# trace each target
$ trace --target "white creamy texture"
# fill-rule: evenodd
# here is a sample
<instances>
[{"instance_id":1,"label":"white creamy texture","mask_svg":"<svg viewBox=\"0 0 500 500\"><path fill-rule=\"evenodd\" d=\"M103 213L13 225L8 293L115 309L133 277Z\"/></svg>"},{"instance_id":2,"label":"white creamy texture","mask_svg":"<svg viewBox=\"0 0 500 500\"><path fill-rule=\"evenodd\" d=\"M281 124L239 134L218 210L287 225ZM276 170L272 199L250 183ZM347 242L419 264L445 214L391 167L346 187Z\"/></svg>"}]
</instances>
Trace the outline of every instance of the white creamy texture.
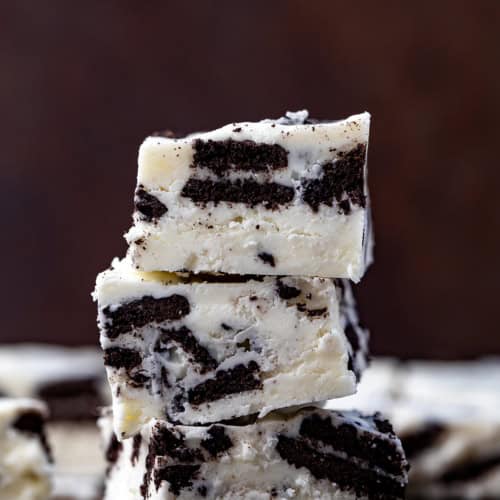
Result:
<instances>
[{"instance_id":1,"label":"white creamy texture","mask_svg":"<svg viewBox=\"0 0 500 500\"><path fill-rule=\"evenodd\" d=\"M151 387L131 387L126 370L107 367L112 393L117 436L130 436L152 417L163 418L166 410L174 420L184 423L212 422L257 412L263 415L276 408L302 404L352 394L356 386L355 375L347 366L351 346L345 338L337 293L333 280L318 278L282 278L283 284L301 289L301 296L288 300L281 299L277 292L277 280L271 277L239 283L181 282L179 276L166 273L143 273L135 271L127 262L114 260L113 268L98 275L94 298L98 303L102 349L117 347L133 349L141 353L143 372L153 377ZM227 370L254 360L259 366L263 388L227 395L220 399L197 405L186 403L184 413L175 409L172 399L179 384L188 389L214 377L214 370L202 375L181 348L170 347L168 354L155 352L154 348L161 332L160 328L187 328L218 363L217 370ZM190 313L179 320L145 326L110 339L105 331L109 321L102 310L109 306L114 311L122 305L146 296L161 298L175 294L185 296L190 302ZM307 309L325 309L324 315L312 316L298 309L297 303L303 301ZM160 369L166 367L172 392L162 385Z\"/></svg>"},{"instance_id":2,"label":"white creamy texture","mask_svg":"<svg viewBox=\"0 0 500 500\"><path fill-rule=\"evenodd\" d=\"M0 398L0 499L5 500L48 500L51 490L52 466L49 462L46 452L41 443L38 435L23 432L11 426L23 413L34 412L45 416L47 412L45 405L41 402L29 399L20 399Z\"/></svg>"},{"instance_id":3,"label":"white creamy texture","mask_svg":"<svg viewBox=\"0 0 500 500\"><path fill-rule=\"evenodd\" d=\"M55 474L54 481L53 493L51 496L51 500L102 500L102 488L104 480L104 475L97 476L93 475L87 475L77 474L73 475L69 474Z\"/></svg>"},{"instance_id":4,"label":"white creamy texture","mask_svg":"<svg viewBox=\"0 0 500 500\"><path fill-rule=\"evenodd\" d=\"M368 146L370 114L364 113L334 122L303 124L300 117L286 125L282 120L265 120L255 123L247 122L227 125L214 131L192 135L182 139L171 139L163 137L148 137L139 150L138 184L168 207L168 211L155 223L144 221L137 212L134 216L134 225L126 236L133 261L141 270L150 271L162 270L173 271L188 270L194 272L224 272L232 274L299 275L348 278L358 282L371 258L372 241L369 232L369 210L352 204L349 215L341 214L335 202L333 208L322 204L316 213L297 195L291 203L274 210L265 209L262 204L252 207L242 203L210 202L201 207L188 198L181 196L182 188L196 170L196 178L217 180L216 176L207 169L193 169L193 139L220 141L231 140L280 145L288 152L288 167L267 173L233 170L224 177L229 180L250 179L265 183L271 181L300 190L302 180L321 176L321 165L339 158L339 153L348 152L361 143ZM274 255L275 267L270 266L257 257L262 252Z\"/></svg>"},{"instance_id":5,"label":"white creamy texture","mask_svg":"<svg viewBox=\"0 0 500 500\"><path fill-rule=\"evenodd\" d=\"M92 347L70 348L40 344L16 344L0 346L0 392L10 397L32 397L37 395L37 389L46 384L84 378L96 378L103 376L102 355L98 349Z\"/></svg>"},{"instance_id":6,"label":"white creamy texture","mask_svg":"<svg viewBox=\"0 0 500 500\"><path fill-rule=\"evenodd\" d=\"M282 458L276 449L278 434L284 434L289 437L298 437L303 417L314 412L323 418L331 417L333 425L351 424L357 427L359 439L363 439L363 431L383 437L368 421L363 421L353 414L335 415L322 410L308 408L291 415L277 412L255 423L243 426L223 425L224 432L231 440L232 446L217 457L202 462L197 479L193 480L191 488L183 488L178 496L171 493L167 482L163 481L157 490L153 480L148 489L150 500L194 500L200 498L196 489L201 485L207 486L207 500L283 500L287 499L302 500L366 500L366 496L358 497L352 491L342 490L333 482L316 479L306 467L297 468ZM123 448L117 460L111 467L106 486L105 500L123 500L143 498L140 492L146 470L145 466L148 447L155 425L166 423L153 420L142 429L140 450L137 462L132 462L133 439L123 441ZM201 441L210 437L205 427L174 426L169 424L169 430L182 432L187 448L199 448ZM112 418L109 414L100 420L104 442L108 443L112 435ZM367 463L351 458L327 445L323 451L355 462L361 468L368 467ZM407 476L391 476L404 482ZM156 460L155 468L162 465ZM175 465L175 460L166 465ZM270 493L274 488L276 495Z\"/></svg>"}]
</instances>

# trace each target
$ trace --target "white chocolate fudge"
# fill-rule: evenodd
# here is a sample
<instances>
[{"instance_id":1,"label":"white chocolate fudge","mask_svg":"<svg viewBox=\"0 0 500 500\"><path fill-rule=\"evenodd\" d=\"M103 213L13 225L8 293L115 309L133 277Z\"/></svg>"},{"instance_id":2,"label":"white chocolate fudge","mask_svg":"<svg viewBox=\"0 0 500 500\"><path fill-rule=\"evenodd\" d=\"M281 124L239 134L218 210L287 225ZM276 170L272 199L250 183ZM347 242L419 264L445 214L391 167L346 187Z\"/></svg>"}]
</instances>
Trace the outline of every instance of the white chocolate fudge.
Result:
<instances>
[{"instance_id":1,"label":"white chocolate fudge","mask_svg":"<svg viewBox=\"0 0 500 500\"><path fill-rule=\"evenodd\" d=\"M374 361L366 371L355 395L327 402L326 407L330 409L343 409L358 408L364 411L379 411L389 418L402 441L408 459L411 465L407 498L420 500L445 499L493 500L500 497L500 359L492 359L469 362L427 362L417 361L405 363L390 360Z\"/></svg>"},{"instance_id":2,"label":"white chocolate fudge","mask_svg":"<svg viewBox=\"0 0 500 500\"><path fill-rule=\"evenodd\" d=\"M98 348L90 347L69 348L58 346L39 344L15 344L0 346L0 395L11 397L36 398L46 401L51 420L70 420L96 419L98 415L97 407L109 404L109 394L105 382L105 373L102 364L102 353Z\"/></svg>"},{"instance_id":3,"label":"white chocolate fudge","mask_svg":"<svg viewBox=\"0 0 500 500\"><path fill-rule=\"evenodd\" d=\"M391 419L403 442L411 466L409 498L428 499L462 499L475 500L500 498L500 359L471 362L452 362L448 363L414 362L407 364L402 370L403 391L400 399L392 412Z\"/></svg>"},{"instance_id":4,"label":"white chocolate fudge","mask_svg":"<svg viewBox=\"0 0 500 500\"><path fill-rule=\"evenodd\" d=\"M183 426L153 419L135 437L119 442L113 433L111 416L103 417L101 422L109 466L104 500L175 500L193 500L203 498L210 500L270 500L274 499L317 500L395 500L403 498L407 479L407 464L401 444L388 422L379 416L363 416L355 412L333 412L312 408L305 408L297 412L275 412L261 420L203 426Z\"/></svg>"},{"instance_id":5,"label":"white chocolate fudge","mask_svg":"<svg viewBox=\"0 0 500 500\"><path fill-rule=\"evenodd\" d=\"M50 449L47 443L44 430L44 423L47 413L46 406L41 402L29 399L0 398L0 499L5 500L48 500L51 490L52 462Z\"/></svg>"},{"instance_id":6,"label":"white chocolate fudge","mask_svg":"<svg viewBox=\"0 0 500 500\"><path fill-rule=\"evenodd\" d=\"M98 319L105 362L112 393L116 434L121 438L132 435L152 417L165 418L185 424L213 422L256 413L262 416L276 408L303 404L351 394L355 391L357 379L367 362L367 333L359 326L349 282L325 278L194 275L137 272L127 261L115 260L112 267L98 276L94 298L98 303Z\"/></svg>"},{"instance_id":7,"label":"white chocolate fudge","mask_svg":"<svg viewBox=\"0 0 500 500\"><path fill-rule=\"evenodd\" d=\"M371 241L369 202L366 180L366 162L369 133L370 115L365 112L343 120L320 122L308 119L308 111L300 111L280 119L230 124L210 132L193 134L183 138L156 136L147 138L139 149L137 187L135 198L134 225L125 236L130 246L129 253L136 267L144 271L222 272L231 274L300 275L351 279L359 282L371 258Z\"/></svg>"}]
</instances>

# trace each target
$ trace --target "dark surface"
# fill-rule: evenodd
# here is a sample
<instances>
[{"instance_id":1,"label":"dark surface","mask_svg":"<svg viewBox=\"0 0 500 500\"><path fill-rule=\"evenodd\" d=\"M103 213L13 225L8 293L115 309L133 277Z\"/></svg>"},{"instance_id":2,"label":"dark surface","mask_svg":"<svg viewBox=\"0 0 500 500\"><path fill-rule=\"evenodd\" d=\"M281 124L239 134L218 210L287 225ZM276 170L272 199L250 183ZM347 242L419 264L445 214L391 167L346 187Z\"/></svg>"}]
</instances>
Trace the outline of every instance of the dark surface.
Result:
<instances>
[{"instance_id":1,"label":"dark surface","mask_svg":"<svg viewBox=\"0 0 500 500\"><path fill-rule=\"evenodd\" d=\"M214 378L208 379L188 390L188 400L191 405L199 405L204 403L218 400L227 395L236 394L247 391L262 389L263 385L259 375L260 371L260 367L256 362L252 360L247 365L239 364L230 369L217 371Z\"/></svg>"},{"instance_id":2,"label":"dark surface","mask_svg":"<svg viewBox=\"0 0 500 500\"><path fill-rule=\"evenodd\" d=\"M498 153L500 102L500 5L499 1L383 2L286 1L220 2L121 1L41 2L20 0L0 6L0 100L2 247L3 276L1 341L42 340L71 344L96 342L95 309L89 298L95 275L126 249L121 234L128 228L133 207L137 148L148 133L167 128L181 132L206 129L237 120L281 116L285 110L308 107L315 118L336 118L367 109L374 117L369 152L370 180L377 238L376 264L358 289L364 322L371 327L373 351L405 356L461 357L500 352L500 336L496 334L500 243L498 191L500 180Z\"/></svg>"},{"instance_id":3,"label":"dark surface","mask_svg":"<svg viewBox=\"0 0 500 500\"><path fill-rule=\"evenodd\" d=\"M282 459L299 469L303 467L307 468L312 475L319 480L326 479L335 483L341 491L352 491L359 497L365 497L369 500L395 500L404 498L405 486L399 480L387 475L379 473L376 469L362 468L357 464L337 455L319 451L317 443L306 438L293 438L280 433L276 448ZM400 472L404 471L400 463Z\"/></svg>"}]
</instances>

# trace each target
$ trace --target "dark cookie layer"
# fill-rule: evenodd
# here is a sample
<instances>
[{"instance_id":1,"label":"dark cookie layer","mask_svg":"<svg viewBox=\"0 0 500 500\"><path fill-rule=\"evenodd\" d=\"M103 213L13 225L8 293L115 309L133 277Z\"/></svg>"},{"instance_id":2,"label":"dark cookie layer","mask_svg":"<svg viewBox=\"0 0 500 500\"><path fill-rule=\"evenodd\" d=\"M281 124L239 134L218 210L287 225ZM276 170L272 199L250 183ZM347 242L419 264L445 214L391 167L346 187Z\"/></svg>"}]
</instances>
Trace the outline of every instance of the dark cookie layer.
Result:
<instances>
[{"instance_id":1,"label":"dark cookie layer","mask_svg":"<svg viewBox=\"0 0 500 500\"><path fill-rule=\"evenodd\" d=\"M261 183L248 179L238 179L234 181L225 180L215 181L190 178L183 187L181 194L184 197L189 198L194 202L203 205L209 202L214 202L216 205L221 202L242 203L252 207L262 204L267 209L274 210L293 201L295 194L294 188L273 182Z\"/></svg>"},{"instance_id":2,"label":"dark cookie layer","mask_svg":"<svg viewBox=\"0 0 500 500\"><path fill-rule=\"evenodd\" d=\"M142 360L141 354L137 351L127 348L114 347L105 349L104 354L104 365L116 368L125 368L127 371L141 364Z\"/></svg>"},{"instance_id":3,"label":"dark cookie layer","mask_svg":"<svg viewBox=\"0 0 500 500\"><path fill-rule=\"evenodd\" d=\"M216 457L231 448L233 445L232 441L226 433L224 427L215 425L206 430L210 437L205 439L200 442L201 446L209 452L212 457Z\"/></svg>"},{"instance_id":4,"label":"dark cookie layer","mask_svg":"<svg viewBox=\"0 0 500 500\"><path fill-rule=\"evenodd\" d=\"M401 440L407 457L409 459L413 458L435 444L442 436L445 433L446 429L443 425L437 422L428 422L425 426L411 433L401 436Z\"/></svg>"},{"instance_id":5,"label":"dark cookie layer","mask_svg":"<svg viewBox=\"0 0 500 500\"><path fill-rule=\"evenodd\" d=\"M143 186L140 186L136 189L134 201L136 211L140 213L143 219L149 222L152 222L158 219L165 213L168 211L167 207L157 199L157 198L146 191Z\"/></svg>"},{"instance_id":6,"label":"dark cookie layer","mask_svg":"<svg viewBox=\"0 0 500 500\"><path fill-rule=\"evenodd\" d=\"M197 472L199 465L190 465L194 462L203 460L203 456L200 450L195 448L190 448L186 446L184 437L179 430L177 434L158 422L153 429L148 449L148 453L145 462L146 469L140 490L143 497L146 498L153 471L154 469L154 479L157 490L163 480L169 481L171 491L178 495L181 488L190 485L190 481L193 475L186 472L190 470ZM155 470L156 457L171 457L180 462L187 462L190 466L178 465ZM179 474L178 480L174 477L175 467L180 467L177 471Z\"/></svg>"},{"instance_id":7,"label":"dark cookie layer","mask_svg":"<svg viewBox=\"0 0 500 500\"><path fill-rule=\"evenodd\" d=\"M399 474L401 471L401 465L405 459L393 441L382 438L374 434L368 433L363 433L363 437L360 438L359 429L352 425L348 424L342 424L336 427L332 425L329 418L322 418L315 414L303 419L300 430L301 435L310 439L318 441L331 446L336 450L344 452L349 456L356 457L368 462L373 466L381 467L393 474ZM390 436L394 436L391 428Z\"/></svg>"},{"instance_id":8,"label":"dark cookie layer","mask_svg":"<svg viewBox=\"0 0 500 500\"><path fill-rule=\"evenodd\" d=\"M336 201L339 207L341 213L349 214L351 210L351 204L356 206L365 207L366 203L366 197L364 193L364 168L366 153L366 144L359 144L356 148L343 154L339 154L339 158L336 162L323 164L323 175L318 179L310 179L303 182L303 189L302 198L315 212L319 210L319 205L324 204L330 206Z\"/></svg>"},{"instance_id":9,"label":"dark cookie layer","mask_svg":"<svg viewBox=\"0 0 500 500\"><path fill-rule=\"evenodd\" d=\"M105 327L105 333L109 338L113 339L124 333L131 331L135 328L139 328L151 323L159 323L169 320L178 320L190 313L190 307L189 302L185 296L174 294L167 297L157 299L151 296L145 296L140 299L126 303L114 309L108 306L104 308L102 312L106 316L107 320Z\"/></svg>"},{"instance_id":10,"label":"dark cookie layer","mask_svg":"<svg viewBox=\"0 0 500 500\"><path fill-rule=\"evenodd\" d=\"M281 279L277 279L277 292L280 298L284 300L290 300L297 297L301 294L301 290L293 286L286 285Z\"/></svg>"},{"instance_id":11,"label":"dark cookie layer","mask_svg":"<svg viewBox=\"0 0 500 500\"><path fill-rule=\"evenodd\" d=\"M362 468L357 464L331 454L319 452L312 446L307 438L296 439L283 435L278 436L277 450L281 457L296 468L306 467L316 479L327 479L335 484L342 490L353 491L360 497L365 496L370 500L395 500L404 498L404 487L397 479L377 473L374 469Z\"/></svg>"},{"instance_id":12,"label":"dark cookie layer","mask_svg":"<svg viewBox=\"0 0 500 500\"><path fill-rule=\"evenodd\" d=\"M112 467L117 461L121 454L123 450L123 443L117 440L117 436L113 433L107 447L105 451L105 457L108 464L106 474L108 474Z\"/></svg>"},{"instance_id":13,"label":"dark cookie layer","mask_svg":"<svg viewBox=\"0 0 500 500\"><path fill-rule=\"evenodd\" d=\"M230 139L223 141L204 141L198 138L193 144L195 152L193 159L193 167L198 168L207 168L213 171L219 176L232 170L242 170L256 172L285 168L288 166L288 153L284 148L276 144L254 143L256 142L248 140L242 141L237 141Z\"/></svg>"},{"instance_id":14,"label":"dark cookie layer","mask_svg":"<svg viewBox=\"0 0 500 500\"><path fill-rule=\"evenodd\" d=\"M90 377L82 379L62 380L43 384L38 387L36 395L47 403L51 420L81 420L94 419L98 416L97 407L105 404L99 389L101 381L98 377Z\"/></svg>"},{"instance_id":15,"label":"dark cookie layer","mask_svg":"<svg viewBox=\"0 0 500 500\"><path fill-rule=\"evenodd\" d=\"M190 357L193 361L199 365L202 373L213 370L217 367L217 362L210 354L207 349L200 344L196 338L188 328L184 326L177 329L163 329L160 338L160 346L156 349L160 351L167 345L171 342L178 344Z\"/></svg>"},{"instance_id":16,"label":"dark cookie layer","mask_svg":"<svg viewBox=\"0 0 500 500\"><path fill-rule=\"evenodd\" d=\"M133 438L132 452L131 455L130 460L132 465L135 465L137 462L139 457L141 444L142 444L142 435L140 434L136 434Z\"/></svg>"},{"instance_id":17,"label":"dark cookie layer","mask_svg":"<svg viewBox=\"0 0 500 500\"><path fill-rule=\"evenodd\" d=\"M201 466L199 465L186 465L181 464L168 466L154 470L154 480L157 491L163 481L167 481L169 484L169 490L175 495L180 495L182 489L192 486L192 482L196 477Z\"/></svg>"},{"instance_id":18,"label":"dark cookie layer","mask_svg":"<svg viewBox=\"0 0 500 500\"><path fill-rule=\"evenodd\" d=\"M38 411L27 411L18 416L18 418L12 423L12 427L21 432L37 436L45 452L49 462L53 462L51 450L46 437L44 425L44 418Z\"/></svg>"},{"instance_id":19,"label":"dark cookie layer","mask_svg":"<svg viewBox=\"0 0 500 500\"><path fill-rule=\"evenodd\" d=\"M265 252L262 252L258 254L258 258L266 264L267 264L272 267L275 267L276 263L275 264L275 259L273 255L269 253Z\"/></svg>"},{"instance_id":20,"label":"dark cookie layer","mask_svg":"<svg viewBox=\"0 0 500 500\"><path fill-rule=\"evenodd\" d=\"M474 460L470 460L465 463L459 464L445 472L439 479L438 481L446 484L470 481L478 478L498 467L500 467L500 455L495 455L493 456L487 457Z\"/></svg>"},{"instance_id":21,"label":"dark cookie layer","mask_svg":"<svg viewBox=\"0 0 500 500\"><path fill-rule=\"evenodd\" d=\"M188 391L188 400L191 405L199 405L203 403L217 400L222 398L223 396L253 390L262 389L262 382L258 376L260 369L258 365L255 361L250 361L247 366L240 364L229 370L221 370L216 372L215 378L204 381Z\"/></svg>"}]
</instances>

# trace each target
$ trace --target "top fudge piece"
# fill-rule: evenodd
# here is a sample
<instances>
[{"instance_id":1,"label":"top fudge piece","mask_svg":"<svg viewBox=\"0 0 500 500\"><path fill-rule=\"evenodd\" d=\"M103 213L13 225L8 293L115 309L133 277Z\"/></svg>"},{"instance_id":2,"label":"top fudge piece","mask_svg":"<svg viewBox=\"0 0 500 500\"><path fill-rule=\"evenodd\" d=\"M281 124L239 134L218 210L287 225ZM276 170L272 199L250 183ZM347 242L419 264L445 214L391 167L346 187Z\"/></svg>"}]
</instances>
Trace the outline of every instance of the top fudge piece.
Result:
<instances>
[{"instance_id":1,"label":"top fudge piece","mask_svg":"<svg viewBox=\"0 0 500 500\"><path fill-rule=\"evenodd\" d=\"M366 164L370 117L367 113L352 116L344 120L319 122L308 119L308 111L301 111L276 120L230 124L214 131L175 138L158 135L146 139L139 150L138 186L135 195L134 225L125 236L130 246L129 252L135 267L144 271L220 272L233 274L296 275L343 278L359 281L371 259L371 244L369 202L366 181Z\"/></svg>"}]
</instances>

